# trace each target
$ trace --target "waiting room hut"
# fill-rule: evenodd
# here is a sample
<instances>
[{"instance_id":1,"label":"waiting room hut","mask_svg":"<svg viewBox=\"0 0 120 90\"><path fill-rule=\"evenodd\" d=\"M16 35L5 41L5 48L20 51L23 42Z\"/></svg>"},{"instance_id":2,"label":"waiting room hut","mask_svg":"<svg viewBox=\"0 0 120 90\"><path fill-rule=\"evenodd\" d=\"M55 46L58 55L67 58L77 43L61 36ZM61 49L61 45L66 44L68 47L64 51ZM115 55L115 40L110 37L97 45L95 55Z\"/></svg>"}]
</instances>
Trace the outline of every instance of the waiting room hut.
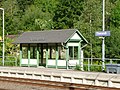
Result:
<instances>
[{"instance_id":1,"label":"waiting room hut","mask_svg":"<svg viewBox=\"0 0 120 90\"><path fill-rule=\"evenodd\" d=\"M79 31L75 29L64 29L62 30L55 30L37 31L32 31L23 33L21 36L16 39L14 43L16 44L20 44L20 66L42 66L49 67L60 68L64 68L68 69L69 66L75 66L77 64L81 65L81 58L82 56L81 51L81 47L89 42L87 42L87 41Z\"/></svg>"}]
</instances>

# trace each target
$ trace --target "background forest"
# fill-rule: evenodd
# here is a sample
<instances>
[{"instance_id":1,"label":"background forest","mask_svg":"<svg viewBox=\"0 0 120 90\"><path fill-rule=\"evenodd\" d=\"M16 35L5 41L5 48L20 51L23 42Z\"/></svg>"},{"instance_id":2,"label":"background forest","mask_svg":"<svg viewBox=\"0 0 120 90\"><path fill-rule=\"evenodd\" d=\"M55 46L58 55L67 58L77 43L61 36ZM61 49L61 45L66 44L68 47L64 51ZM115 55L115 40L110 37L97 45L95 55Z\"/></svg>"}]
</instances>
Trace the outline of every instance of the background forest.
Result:
<instances>
[{"instance_id":1,"label":"background forest","mask_svg":"<svg viewBox=\"0 0 120 90\"><path fill-rule=\"evenodd\" d=\"M8 35L17 35L23 32L28 31L44 30L59 29L65 29L72 28L78 29L89 42L89 43L85 49L84 56L87 58L93 57L94 58L101 58L101 50L102 40L95 36L95 32L98 31L102 31L102 0L0 0L0 7L5 9L5 36ZM105 30L110 30L111 32L111 36L105 38L105 42L106 46L105 48L106 52L106 58L120 58L120 36L119 38L120 32L120 0L104 0L106 1L105 14L105 21L106 25ZM5 37L6 56L7 55L14 55L14 53L17 47L10 43L13 41ZM2 12L0 9L0 34L2 37ZM2 56L2 43L0 43L0 56Z\"/></svg>"}]
</instances>

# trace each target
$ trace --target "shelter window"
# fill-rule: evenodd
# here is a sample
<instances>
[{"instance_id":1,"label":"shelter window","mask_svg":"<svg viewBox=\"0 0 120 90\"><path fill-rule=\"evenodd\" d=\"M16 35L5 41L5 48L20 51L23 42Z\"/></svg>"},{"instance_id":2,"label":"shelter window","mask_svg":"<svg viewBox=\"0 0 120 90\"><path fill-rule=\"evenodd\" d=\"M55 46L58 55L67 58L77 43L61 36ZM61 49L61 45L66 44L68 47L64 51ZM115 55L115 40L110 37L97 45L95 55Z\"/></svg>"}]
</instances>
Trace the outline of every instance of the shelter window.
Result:
<instances>
[{"instance_id":1,"label":"shelter window","mask_svg":"<svg viewBox=\"0 0 120 90\"><path fill-rule=\"evenodd\" d=\"M69 58L70 60L74 60L78 59L78 47L76 46L70 46L69 49Z\"/></svg>"},{"instance_id":2,"label":"shelter window","mask_svg":"<svg viewBox=\"0 0 120 90\"><path fill-rule=\"evenodd\" d=\"M27 57L28 59L28 47L24 47L23 46L22 51L23 55L22 53L22 58L26 59Z\"/></svg>"},{"instance_id":3,"label":"shelter window","mask_svg":"<svg viewBox=\"0 0 120 90\"><path fill-rule=\"evenodd\" d=\"M37 47L30 47L30 58L32 59L36 59L37 57Z\"/></svg>"}]
</instances>

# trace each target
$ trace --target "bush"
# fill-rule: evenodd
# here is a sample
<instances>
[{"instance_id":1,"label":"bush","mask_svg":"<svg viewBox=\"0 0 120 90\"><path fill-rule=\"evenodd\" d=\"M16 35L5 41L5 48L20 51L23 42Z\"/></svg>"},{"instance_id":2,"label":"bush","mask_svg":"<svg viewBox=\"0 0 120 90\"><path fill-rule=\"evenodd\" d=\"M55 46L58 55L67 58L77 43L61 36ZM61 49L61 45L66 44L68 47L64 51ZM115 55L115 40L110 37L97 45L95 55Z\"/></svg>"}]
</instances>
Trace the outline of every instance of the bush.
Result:
<instances>
[{"instance_id":1,"label":"bush","mask_svg":"<svg viewBox=\"0 0 120 90\"><path fill-rule=\"evenodd\" d=\"M77 70L81 71L81 66L77 64L76 63L75 70Z\"/></svg>"}]
</instances>

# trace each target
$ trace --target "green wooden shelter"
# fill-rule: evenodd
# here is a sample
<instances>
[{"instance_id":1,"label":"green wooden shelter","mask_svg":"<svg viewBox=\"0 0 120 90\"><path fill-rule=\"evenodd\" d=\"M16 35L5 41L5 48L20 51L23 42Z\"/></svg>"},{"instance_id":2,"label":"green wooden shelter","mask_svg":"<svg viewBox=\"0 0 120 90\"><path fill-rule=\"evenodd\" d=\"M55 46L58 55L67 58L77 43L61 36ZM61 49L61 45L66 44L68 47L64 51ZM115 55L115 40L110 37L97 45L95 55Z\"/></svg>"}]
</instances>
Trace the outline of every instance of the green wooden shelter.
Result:
<instances>
[{"instance_id":1,"label":"green wooden shelter","mask_svg":"<svg viewBox=\"0 0 120 90\"><path fill-rule=\"evenodd\" d=\"M35 31L25 32L16 39L14 43L16 44L20 44L20 66L43 66L47 67L62 68L68 68L70 66L75 66L77 64L81 65L81 47L88 43L88 42L78 30L74 29L63 29L61 30L53 30L39 31Z\"/></svg>"}]
</instances>

